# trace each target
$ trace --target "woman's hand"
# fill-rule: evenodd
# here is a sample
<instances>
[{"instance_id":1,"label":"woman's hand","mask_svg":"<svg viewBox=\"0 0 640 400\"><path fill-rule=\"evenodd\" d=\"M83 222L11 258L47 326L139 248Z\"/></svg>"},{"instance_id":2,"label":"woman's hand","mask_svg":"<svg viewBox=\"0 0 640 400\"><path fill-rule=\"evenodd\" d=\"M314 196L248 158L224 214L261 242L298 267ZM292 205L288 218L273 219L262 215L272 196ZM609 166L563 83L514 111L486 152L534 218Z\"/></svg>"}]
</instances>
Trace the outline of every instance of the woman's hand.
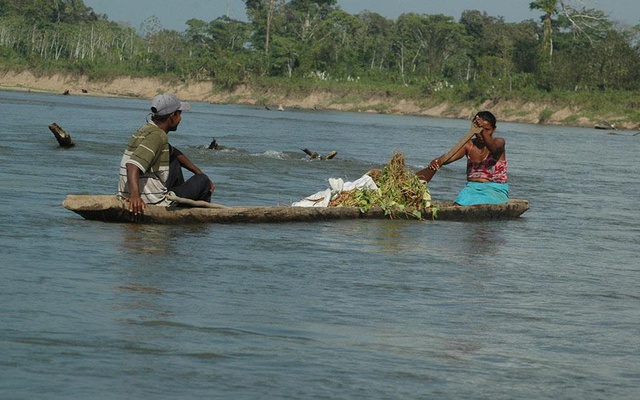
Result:
<instances>
[{"instance_id":1,"label":"woman's hand","mask_svg":"<svg viewBox=\"0 0 640 400\"><path fill-rule=\"evenodd\" d=\"M432 170L437 171L440 169L441 165L439 158L434 158L430 163L428 168Z\"/></svg>"}]
</instances>

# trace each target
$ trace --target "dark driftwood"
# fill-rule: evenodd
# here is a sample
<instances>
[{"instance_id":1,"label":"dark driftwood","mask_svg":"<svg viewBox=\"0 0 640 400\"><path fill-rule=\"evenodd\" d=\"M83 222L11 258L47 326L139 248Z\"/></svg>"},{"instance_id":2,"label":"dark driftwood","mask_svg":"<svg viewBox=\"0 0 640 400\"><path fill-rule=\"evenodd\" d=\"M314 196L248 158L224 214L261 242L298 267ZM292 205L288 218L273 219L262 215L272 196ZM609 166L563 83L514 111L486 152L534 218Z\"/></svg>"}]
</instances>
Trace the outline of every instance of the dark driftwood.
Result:
<instances>
[{"instance_id":1,"label":"dark driftwood","mask_svg":"<svg viewBox=\"0 0 640 400\"><path fill-rule=\"evenodd\" d=\"M353 219L388 219L392 218L380 208L373 208L364 213L356 207L326 207L256 206L239 206L220 208L199 208L147 206L143 217L138 222L161 224L220 223L262 223L307 222ZM509 219L516 218L529 209L529 201L513 199L507 203L499 205L486 205L465 207L454 205L450 202L438 204L422 213L422 220L446 220L463 221ZM128 210L128 203L119 199L114 195L69 195L63 202L63 206L89 220L108 222L131 222L132 218ZM393 214L395 219L418 219L409 212Z\"/></svg>"},{"instance_id":2,"label":"dark driftwood","mask_svg":"<svg viewBox=\"0 0 640 400\"><path fill-rule=\"evenodd\" d=\"M319 154L317 152L309 150L310 149L305 148L301 150L308 155L311 159L315 159L319 158Z\"/></svg>"},{"instance_id":3,"label":"dark driftwood","mask_svg":"<svg viewBox=\"0 0 640 400\"><path fill-rule=\"evenodd\" d=\"M63 130L58 124L55 122L48 126L50 130L54 135L56 139L61 147L73 147L75 144L70 135Z\"/></svg>"},{"instance_id":4,"label":"dark driftwood","mask_svg":"<svg viewBox=\"0 0 640 400\"><path fill-rule=\"evenodd\" d=\"M219 150L221 147L217 142L215 138L212 138L212 140L209 145L208 148L209 149L215 150Z\"/></svg>"},{"instance_id":5,"label":"dark driftwood","mask_svg":"<svg viewBox=\"0 0 640 400\"><path fill-rule=\"evenodd\" d=\"M326 156L322 156L317 153L317 152L309 150L308 148L305 148L301 150L306 153L311 159L315 159L326 160L332 159L337 155L337 151L333 151L329 152Z\"/></svg>"},{"instance_id":6,"label":"dark driftwood","mask_svg":"<svg viewBox=\"0 0 640 400\"><path fill-rule=\"evenodd\" d=\"M335 150L330 152L323 158L327 159L331 159L334 158L337 154L337 150L336 152Z\"/></svg>"},{"instance_id":7,"label":"dark driftwood","mask_svg":"<svg viewBox=\"0 0 640 400\"><path fill-rule=\"evenodd\" d=\"M595 129L608 130L616 130L616 128L615 124L604 121L604 122L595 125Z\"/></svg>"}]
</instances>

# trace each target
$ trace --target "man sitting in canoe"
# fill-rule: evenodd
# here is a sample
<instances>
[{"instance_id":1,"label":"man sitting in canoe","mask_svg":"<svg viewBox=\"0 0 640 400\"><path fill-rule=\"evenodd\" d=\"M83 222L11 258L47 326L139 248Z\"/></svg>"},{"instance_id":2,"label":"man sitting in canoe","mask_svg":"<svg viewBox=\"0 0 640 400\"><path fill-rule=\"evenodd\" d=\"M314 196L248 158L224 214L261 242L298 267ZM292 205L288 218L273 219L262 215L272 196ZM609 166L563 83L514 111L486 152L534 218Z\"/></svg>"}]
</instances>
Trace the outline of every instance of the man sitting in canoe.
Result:
<instances>
[{"instance_id":1,"label":"man sitting in canoe","mask_svg":"<svg viewBox=\"0 0 640 400\"><path fill-rule=\"evenodd\" d=\"M442 166L460 159L466 155L467 159L467 183L456 198L455 203L464 206L483 204L501 204L509 201L509 190L507 173L508 167L505 149L505 139L493 136L496 130L496 118L490 111L480 111L474 118L474 124L481 128L472 140L467 141L461 148L445 161L441 162L444 156L432 160L428 168L435 172Z\"/></svg>"},{"instance_id":2,"label":"man sitting in canoe","mask_svg":"<svg viewBox=\"0 0 640 400\"><path fill-rule=\"evenodd\" d=\"M182 111L190 109L189 103L180 102L176 96L168 93L158 95L152 100L151 113L151 121L140 127L133 135L129 142L121 160L119 177L118 196L129 200L129 211L135 215L142 213L148 204L168 206L172 203L167 197L168 193L172 192L179 197L194 200L202 200L210 202L214 187L213 182L181 152L169 144L168 133L176 131L181 119ZM182 166L195 174L185 182L182 172Z\"/></svg>"}]
</instances>

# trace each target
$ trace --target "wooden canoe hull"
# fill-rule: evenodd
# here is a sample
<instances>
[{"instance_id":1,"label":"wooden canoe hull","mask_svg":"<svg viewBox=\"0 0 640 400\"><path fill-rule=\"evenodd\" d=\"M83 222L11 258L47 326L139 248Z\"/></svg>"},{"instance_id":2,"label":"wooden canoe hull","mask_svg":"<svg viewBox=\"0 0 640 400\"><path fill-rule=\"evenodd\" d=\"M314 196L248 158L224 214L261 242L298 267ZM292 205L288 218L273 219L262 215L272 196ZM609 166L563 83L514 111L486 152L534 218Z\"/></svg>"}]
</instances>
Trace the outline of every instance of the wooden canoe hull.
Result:
<instances>
[{"instance_id":1,"label":"wooden canoe hull","mask_svg":"<svg viewBox=\"0 0 640 400\"><path fill-rule=\"evenodd\" d=\"M127 203L119 199L114 195L68 195L62 204L65 208L78 214L86 219L107 222L130 222L158 224L223 223L263 223L306 222L353 219L391 219L381 208L373 208L364 213L356 207L326 207L256 206L238 206L218 208L203 208L148 206L141 218L132 219ZM508 219L517 218L529 209L529 201L513 199L507 203L498 205L459 206L448 203L435 204L435 207L425 211L421 215L423 220L446 220L463 221ZM393 219L417 219L412 213L395 213Z\"/></svg>"}]
</instances>

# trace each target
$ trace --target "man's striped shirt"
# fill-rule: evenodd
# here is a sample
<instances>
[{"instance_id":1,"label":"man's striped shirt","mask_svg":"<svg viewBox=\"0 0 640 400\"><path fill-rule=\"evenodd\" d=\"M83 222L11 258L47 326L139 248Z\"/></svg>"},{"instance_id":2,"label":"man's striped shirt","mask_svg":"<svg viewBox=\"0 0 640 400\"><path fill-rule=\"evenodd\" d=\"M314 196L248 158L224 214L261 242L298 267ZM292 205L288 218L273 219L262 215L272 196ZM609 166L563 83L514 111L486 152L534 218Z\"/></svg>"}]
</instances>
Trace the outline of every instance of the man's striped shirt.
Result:
<instances>
[{"instance_id":1,"label":"man's striped shirt","mask_svg":"<svg viewBox=\"0 0 640 400\"><path fill-rule=\"evenodd\" d=\"M169 174L170 150L167 133L152 123L148 123L140 128L134 133L125 150L120 165L118 195L124 198L130 197L127 176L126 164L132 164L140 169L139 186L142 199L145 203L151 204L167 205L171 203L166 199L167 189L165 185Z\"/></svg>"}]
</instances>

